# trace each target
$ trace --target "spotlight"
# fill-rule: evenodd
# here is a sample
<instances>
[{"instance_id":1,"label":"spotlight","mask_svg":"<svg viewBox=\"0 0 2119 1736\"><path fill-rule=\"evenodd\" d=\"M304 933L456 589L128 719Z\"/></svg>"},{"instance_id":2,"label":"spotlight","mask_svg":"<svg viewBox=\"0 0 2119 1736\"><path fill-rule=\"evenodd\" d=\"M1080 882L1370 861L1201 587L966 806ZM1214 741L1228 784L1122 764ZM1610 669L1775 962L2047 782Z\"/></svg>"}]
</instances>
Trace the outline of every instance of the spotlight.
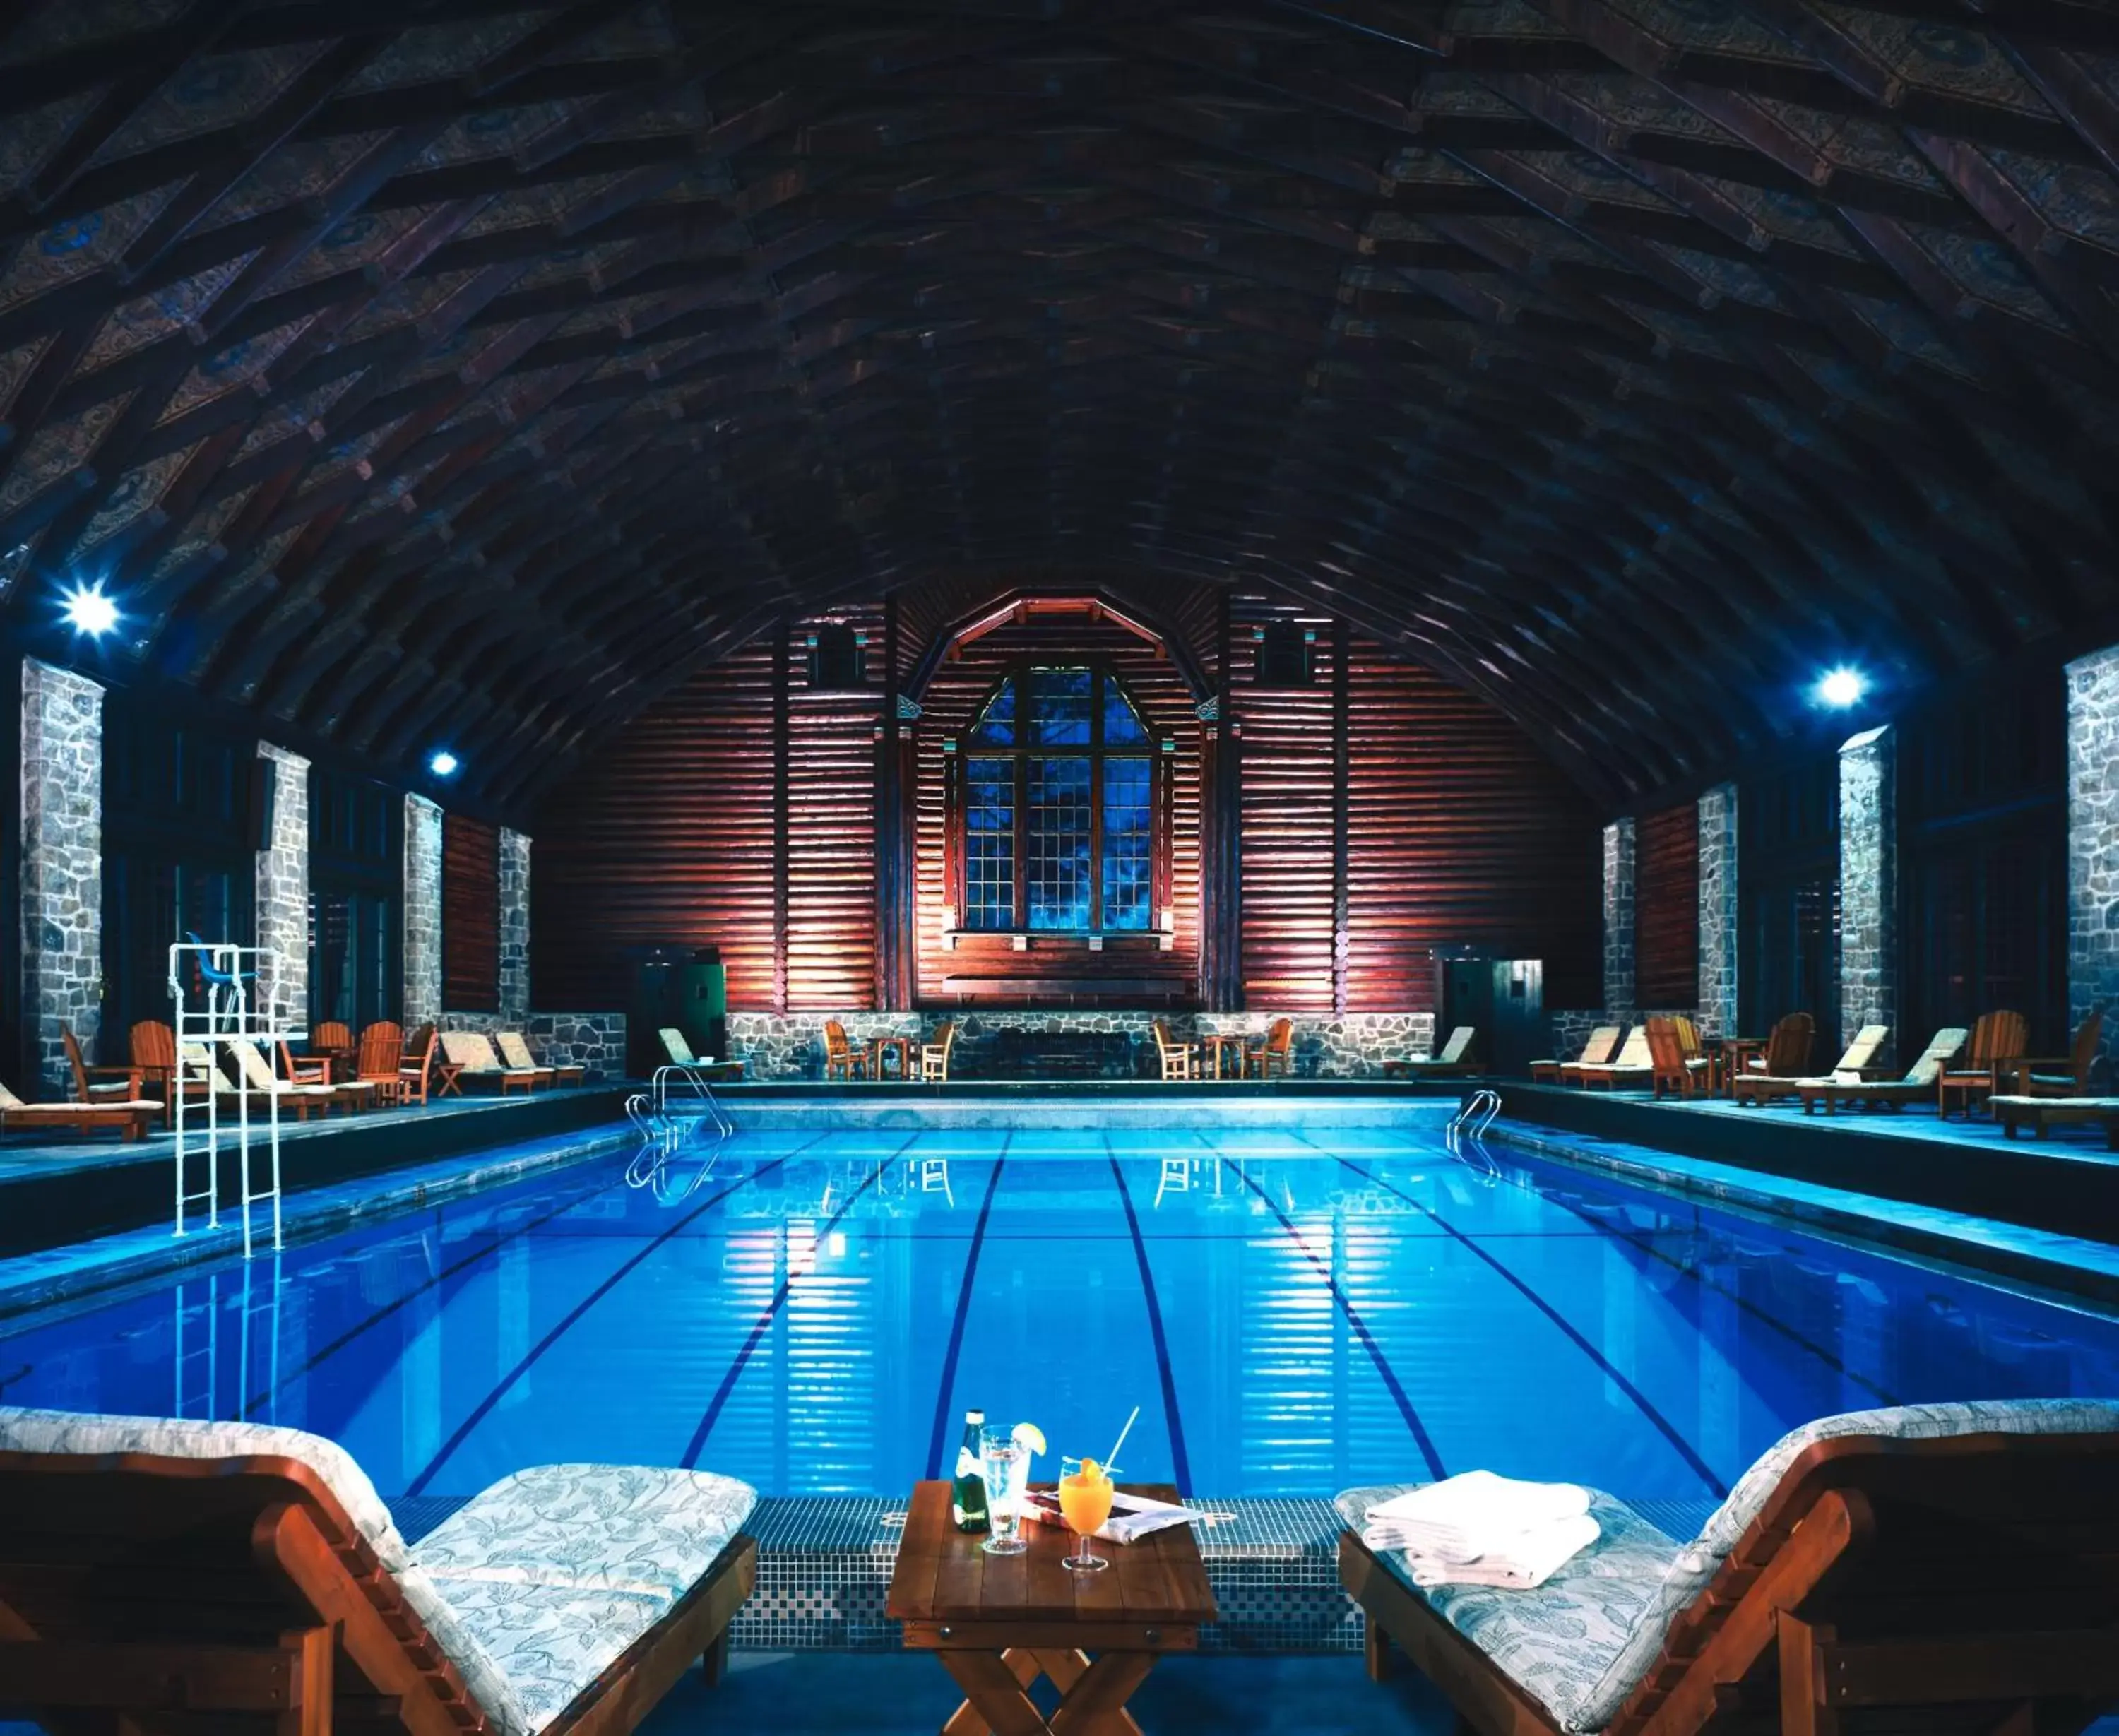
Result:
<instances>
[{"instance_id":1,"label":"spotlight","mask_svg":"<svg viewBox=\"0 0 2119 1736\"><path fill-rule=\"evenodd\" d=\"M120 615L115 603L104 594L100 583L93 585L77 585L66 594L63 604L64 617L77 633L99 639L111 632L117 624Z\"/></svg>"},{"instance_id":2,"label":"spotlight","mask_svg":"<svg viewBox=\"0 0 2119 1736\"><path fill-rule=\"evenodd\" d=\"M460 762L454 754L446 750L440 750L433 754L429 762L429 770L435 776L444 780L453 776L458 770Z\"/></svg>"},{"instance_id":3,"label":"spotlight","mask_svg":"<svg viewBox=\"0 0 2119 1736\"><path fill-rule=\"evenodd\" d=\"M1831 709L1845 710L1858 705L1866 695L1868 686L1866 679L1858 670L1843 666L1829 670L1820 678L1814 690L1819 704Z\"/></svg>"}]
</instances>

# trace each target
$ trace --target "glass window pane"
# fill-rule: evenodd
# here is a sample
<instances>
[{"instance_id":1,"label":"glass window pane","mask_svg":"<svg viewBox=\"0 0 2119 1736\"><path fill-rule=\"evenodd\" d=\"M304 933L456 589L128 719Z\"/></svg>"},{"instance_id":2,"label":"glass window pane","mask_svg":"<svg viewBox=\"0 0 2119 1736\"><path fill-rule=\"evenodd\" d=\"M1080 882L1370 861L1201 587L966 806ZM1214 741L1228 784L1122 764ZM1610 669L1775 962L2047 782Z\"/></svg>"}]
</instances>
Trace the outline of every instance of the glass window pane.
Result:
<instances>
[{"instance_id":1,"label":"glass window pane","mask_svg":"<svg viewBox=\"0 0 2119 1736\"><path fill-rule=\"evenodd\" d=\"M1008 747L1016 745L1015 718L1016 682L1010 678L998 689L972 733L971 740L977 746Z\"/></svg>"},{"instance_id":2,"label":"glass window pane","mask_svg":"<svg viewBox=\"0 0 2119 1736\"><path fill-rule=\"evenodd\" d=\"M1028 927L1034 930L1080 930L1089 923L1092 826L1090 759L1083 756L1042 757L1031 760L1028 772L1029 861L1027 866Z\"/></svg>"},{"instance_id":3,"label":"glass window pane","mask_svg":"<svg viewBox=\"0 0 2119 1736\"><path fill-rule=\"evenodd\" d=\"M1034 720L1032 741L1041 746L1088 746L1091 738L1092 672L1086 668L1036 668L1031 673Z\"/></svg>"},{"instance_id":4,"label":"glass window pane","mask_svg":"<svg viewBox=\"0 0 2119 1736\"><path fill-rule=\"evenodd\" d=\"M1143 745L1148 742L1148 734L1117 680L1107 678L1103 682L1104 741L1108 747Z\"/></svg>"},{"instance_id":5,"label":"glass window pane","mask_svg":"<svg viewBox=\"0 0 2119 1736\"><path fill-rule=\"evenodd\" d=\"M1102 893L1102 927L1107 930L1146 930L1150 927L1152 886L1151 792L1151 762L1146 757L1112 757L1104 762Z\"/></svg>"},{"instance_id":6,"label":"glass window pane","mask_svg":"<svg viewBox=\"0 0 2119 1736\"><path fill-rule=\"evenodd\" d=\"M969 929L1011 929L1014 925L1014 855L1015 762L1004 758L971 758L967 762L964 789L966 905L961 924Z\"/></svg>"}]
</instances>

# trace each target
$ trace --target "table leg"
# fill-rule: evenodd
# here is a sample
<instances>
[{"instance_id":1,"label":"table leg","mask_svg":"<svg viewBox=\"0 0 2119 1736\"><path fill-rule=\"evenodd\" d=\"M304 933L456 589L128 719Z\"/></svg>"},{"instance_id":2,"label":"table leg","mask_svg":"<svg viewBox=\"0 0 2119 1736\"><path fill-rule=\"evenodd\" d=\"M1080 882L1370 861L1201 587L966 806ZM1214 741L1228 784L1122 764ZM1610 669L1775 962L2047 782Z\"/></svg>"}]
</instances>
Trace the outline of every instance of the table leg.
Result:
<instances>
[{"instance_id":1,"label":"table leg","mask_svg":"<svg viewBox=\"0 0 2119 1736\"><path fill-rule=\"evenodd\" d=\"M1053 1736L1138 1736L1138 1726L1124 1709L1126 1702L1152 1670L1157 1660L1152 1653L1111 1651L1099 1655L1064 1692L1050 1725Z\"/></svg>"},{"instance_id":2,"label":"table leg","mask_svg":"<svg viewBox=\"0 0 2119 1736\"><path fill-rule=\"evenodd\" d=\"M997 1736L1050 1736L1050 1727L1023 1690L1023 1683L1004 1657L984 1651L944 1650L936 1655L967 1696L966 1702L944 1728L950 1736L965 1736L980 1726L962 1722L968 1711Z\"/></svg>"}]
</instances>

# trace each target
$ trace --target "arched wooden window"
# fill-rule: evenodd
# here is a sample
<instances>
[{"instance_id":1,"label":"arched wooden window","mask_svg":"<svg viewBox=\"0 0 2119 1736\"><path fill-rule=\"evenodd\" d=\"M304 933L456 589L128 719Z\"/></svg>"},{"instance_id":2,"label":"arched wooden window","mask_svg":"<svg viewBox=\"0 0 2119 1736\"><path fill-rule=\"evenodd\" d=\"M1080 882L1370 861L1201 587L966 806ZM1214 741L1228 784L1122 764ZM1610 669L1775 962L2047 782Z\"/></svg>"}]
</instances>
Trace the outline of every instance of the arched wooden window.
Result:
<instances>
[{"instance_id":1,"label":"arched wooden window","mask_svg":"<svg viewBox=\"0 0 2119 1736\"><path fill-rule=\"evenodd\" d=\"M1025 663L1013 667L989 694L962 745L950 811L960 928L964 931L1100 933L1152 930L1167 830L1159 821L1165 777L1159 755L1142 715L1115 675L1101 665Z\"/></svg>"}]
</instances>

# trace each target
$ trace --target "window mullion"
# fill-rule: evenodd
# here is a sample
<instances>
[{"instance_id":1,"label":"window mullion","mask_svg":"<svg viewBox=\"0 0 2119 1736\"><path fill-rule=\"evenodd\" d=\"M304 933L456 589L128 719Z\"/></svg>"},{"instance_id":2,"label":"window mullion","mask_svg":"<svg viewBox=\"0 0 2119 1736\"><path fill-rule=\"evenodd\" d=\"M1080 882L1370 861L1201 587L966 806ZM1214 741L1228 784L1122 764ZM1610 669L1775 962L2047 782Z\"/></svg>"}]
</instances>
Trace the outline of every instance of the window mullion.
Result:
<instances>
[{"instance_id":1,"label":"window mullion","mask_svg":"<svg viewBox=\"0 0 2119 1736\"><path fill-rule=\"evenodd\" d=\"M1013 761L1015 775L1013 927L1019 931L1028 928L1029 826L1028 805L1028 754L1019 743L1024 726L1018 724L1018 747ZM1020 711L1022 701L1018 692L1018 707Z\"/></svg>"}]
</instances>

